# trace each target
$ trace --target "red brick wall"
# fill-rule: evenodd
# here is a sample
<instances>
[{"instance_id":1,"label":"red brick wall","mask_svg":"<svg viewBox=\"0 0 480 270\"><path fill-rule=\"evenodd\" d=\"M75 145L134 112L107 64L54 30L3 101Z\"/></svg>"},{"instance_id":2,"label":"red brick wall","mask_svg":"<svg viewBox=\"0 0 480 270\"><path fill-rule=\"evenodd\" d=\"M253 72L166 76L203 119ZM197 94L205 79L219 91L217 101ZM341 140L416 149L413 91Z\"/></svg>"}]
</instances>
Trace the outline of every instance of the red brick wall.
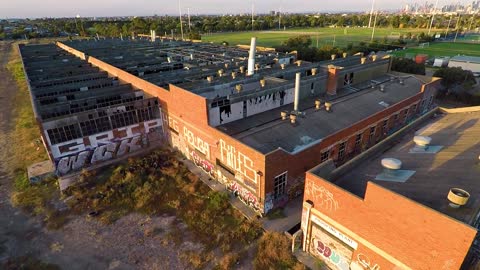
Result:
<instances>
[{"instance_id":1,"label":"red brick wall","mask_svg":"<svg viewBox=\"0 0 480 270\"><path fill-rule=\"evenodd\" d=\"M459 269L476 234L475 229L429 208L370 182L368 182L364 200L311 173L307 173L304 200L312 201L315 209L335 222L328 222L339 231L358 242L358 247L354 252L352 261L356 261L360 254L367 256L371 262L371 268L376 264L382 269L392 269L395 265L382 254L378 250L386 253L412 269ZM347 229L342 231L337 224ZM371 245L379 249L374 250ZM371 244L365 243L364 239Z\"/></svg>"}]
</instances>

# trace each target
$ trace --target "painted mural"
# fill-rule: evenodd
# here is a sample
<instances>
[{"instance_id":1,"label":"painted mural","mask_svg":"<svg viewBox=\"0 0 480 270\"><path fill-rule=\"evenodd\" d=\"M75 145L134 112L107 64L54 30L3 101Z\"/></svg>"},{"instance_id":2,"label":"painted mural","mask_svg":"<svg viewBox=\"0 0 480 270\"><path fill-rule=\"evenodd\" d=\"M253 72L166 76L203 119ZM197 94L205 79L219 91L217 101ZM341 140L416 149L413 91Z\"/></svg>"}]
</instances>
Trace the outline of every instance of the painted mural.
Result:
<instances>
[{"instance_id":1,"label":"painted mural","mask_svg":"<svg viewBox=\"0 0 480 270\"><path fill-rule=\"evenodd\" d=\"M216 179L217 178L216 173L215 166L208 160L200 156L195 150L192 150L188 153L190 153L190 158L194 163L197 166L202 169L205 173L209 174L212 178Z\"/></svg>"}]
</instances>

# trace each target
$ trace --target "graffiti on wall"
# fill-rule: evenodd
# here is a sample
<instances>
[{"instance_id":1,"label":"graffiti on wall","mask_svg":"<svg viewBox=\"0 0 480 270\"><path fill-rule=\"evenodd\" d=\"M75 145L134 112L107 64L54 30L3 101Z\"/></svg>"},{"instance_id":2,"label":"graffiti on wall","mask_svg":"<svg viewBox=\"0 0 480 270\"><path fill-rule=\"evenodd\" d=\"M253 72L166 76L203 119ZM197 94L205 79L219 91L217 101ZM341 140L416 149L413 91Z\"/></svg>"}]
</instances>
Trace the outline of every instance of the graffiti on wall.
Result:
<instances>
[{"instance_id":1,"label":"graffiti on wall","mask_svg":"<svg viewBox=\"0 0 480 270\"><path fill-rule=\"evenodd\" d=\"M241 152L237 150L234 146L228 144L223 140L221 138L219 142L220 146L221 161L233 169L241 175L234 174L238 177L243 177L251 181L256 184L258 176L254 168L254 164L252 160L247 156Z\"/></svg>"},{"instance_id":2,"label":"graffiti on wall","mask_svg":"<svg viewBox=\"0 0 480 270\"><path fill-rule=\"evenodd\" d=\"M78 153L87 150L92 150L100 146L103 146L109 144L113 141L117 140L119 141L123 139L132 138L140 135L149 133L162 125L161 119L154 119L156 120L147 121L142 123L111 130L86 137L65 142L53 145L51 145L51 152L54 159L58 159L64 157L74 155L78 155Z\"/></svg>"},{"instance_id":3,"label":"graffiti on wall","mask_svg":"<svg viewBox=\"0 0 480 270\"><path fill-rule=\"evenodd\" d=\"M140 150L147 142L147 138L144 136L136 136L138 137L128 138L118 142L111 142L107 144L99 146L91 150L84 151L72 156L62 157L57 164L57 175L64 175L74 171L77 171L85 167L123 156L130 153Z\"/></svg>"},{"instance_id":4,"label":"graffiti on wall","mask_svg":"<svg viewBox=\"0 0 480 270\"><path fill-rule=\"evenodd\" d=\"M268 193L267 195L266 193L264 208L264 213L268 213L269 211L273 209L274 203L274 198L273 193Z\"/></svg>"},{"instance_id":5,"label":"graffiti on wall","mask_svg":"<svg viewBox=\"0 0 480 270\"><path fill-rule=\"evenodd\" d=\"M197 136L191 131L186 127L184 127L183 130L183 135L187 143L191 146L196 149L203 154L209 159L210 157L210 149L209 144L199 137Z\"/></svg>"},{"instance_id":6,"label":"graffiti on wall","mask_svg":"<svg viewBox=\"0 0 480 270\"><path fill-rule=\"evenodd\" d=\"M315 206L319 206L325 209L330 210L337 210L339 206L338 202L335 200L333 194L322 186L320 186L313 182L309 182L305 189L305 195L306 195L308 199L312 200L315 204Z\"/></svg>"},{"instance_id":7,"label":"graffiti on wall","mask_svg":"<svg viewBox=\"0 0 480 270\"><path fill-rule=\"evenodd\" d=\"M321 256L326 259L329 263L334 265L337 269L346 270L350 270L349 263L335 248L330 246L318 239L314 238L312 242L314 250L316 254Z\"/></svg>"},{"instance_id":8,"label":"graffiti on wall","mask_svg":"<svg viewBox=\"0 0 480 270\"><path fill-rule=\"evenodd\" d=\"M357 269L372 270L380 270L380 266L378 264L374 264L367 255L360 253L357 256L357 260L351 264L354 265L355 265ZM358 268L359 265L362 268Z\"/></svg>"},{"instance_id":9,"label":"graffiti on wall","mask_svg":"<svg viewBox=\"0 0 480 270\"><path fill-rule=\"evenodd\" d=\"M227 185L227 189L240 199L242 202L246 204L252 208L256 211L260 211L260 206L257 197L254 195L248 190L239 185L234 181L233 181L228 184Z\"/></svg>"},{"instance_id":10,"label":"graffiti on wall","mask_svg":"<svg viewBox=\"0 0 480 270\"><path fill-rule=\"evenodd\" d=\"M200 167L202 170L209 174L212 178L216 178L216 173L215 166L208 161L209 160L204 159L198 154L197 154L195 150L191 150L193 151L190 151L190 156L196 166Z\"/></svg>"}]
</instances>

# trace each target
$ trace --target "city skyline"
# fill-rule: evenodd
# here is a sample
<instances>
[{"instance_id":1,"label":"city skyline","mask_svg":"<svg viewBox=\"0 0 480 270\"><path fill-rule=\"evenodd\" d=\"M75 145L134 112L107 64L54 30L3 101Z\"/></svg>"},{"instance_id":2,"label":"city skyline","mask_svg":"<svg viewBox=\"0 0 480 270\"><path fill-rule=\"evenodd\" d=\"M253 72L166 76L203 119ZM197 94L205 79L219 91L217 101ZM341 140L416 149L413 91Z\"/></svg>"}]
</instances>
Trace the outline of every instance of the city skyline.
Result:
<instances>
[{"instance_id":1,"label":"city skyline","mask_svg":"<svg viewBox=\"0 0 480 270\"><path fill-rule=\"evenodd\" d=\"M81 2L73 1L45 0L43 5L34 9L25 9L25 7L33 6L39 2L31 0L19 0L17 1L0 4L0 18L31 18L54 17L73 17L78 15L82 17L139 16L166 15L164 14L177 15L179 11L178 1L159 1L157 4L150 0L138 0L134 2L123 0L98 2L91 0L85 0ZM216 0L203 0L199 1L191 0L184 0L180 2L182 13L186 14L189 8L191 14L213 14L250 13L252 8L252 2L255 6L255 13L266 13L272 11L279 11L291 13L306 12L370 12L372 1L360 1L346 0L340 7L336 1L325 1L313 3L308 0L302 0L291 2L282 0L252 1L235 2L228 5L224 5L224 1ZM376 9L385 10L399 10L407 4L420 3L426 3L419 1L412 1L376 0ZM461 3L462 4L467 4L472 2L463 0L458 2L448 1L439 1L439 8L444 5ZM432 5L436 1L431 1Z\"/></svg>"}]
</instances>

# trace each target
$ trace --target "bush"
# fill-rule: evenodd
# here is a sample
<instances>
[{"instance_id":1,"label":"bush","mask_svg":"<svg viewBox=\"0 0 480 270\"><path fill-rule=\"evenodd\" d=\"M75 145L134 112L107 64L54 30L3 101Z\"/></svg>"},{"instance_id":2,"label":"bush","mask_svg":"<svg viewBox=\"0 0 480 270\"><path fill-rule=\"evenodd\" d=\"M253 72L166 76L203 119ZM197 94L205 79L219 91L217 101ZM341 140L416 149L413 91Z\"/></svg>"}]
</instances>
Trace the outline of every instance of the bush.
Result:
<instances>
[{"instance_id":1,"label":"bush","mask_svg":"<svg viewBox=\"0 0 480 270\"><path fill-rule=\"evenodd\" d=\"M410 59L402 58L394 58L393 61L392 66L392 70L395 71L406 73L424 75L426 74L425 69L425 65L423 64L419 64L414 61Z\"/></svg>"}]
</instances>

